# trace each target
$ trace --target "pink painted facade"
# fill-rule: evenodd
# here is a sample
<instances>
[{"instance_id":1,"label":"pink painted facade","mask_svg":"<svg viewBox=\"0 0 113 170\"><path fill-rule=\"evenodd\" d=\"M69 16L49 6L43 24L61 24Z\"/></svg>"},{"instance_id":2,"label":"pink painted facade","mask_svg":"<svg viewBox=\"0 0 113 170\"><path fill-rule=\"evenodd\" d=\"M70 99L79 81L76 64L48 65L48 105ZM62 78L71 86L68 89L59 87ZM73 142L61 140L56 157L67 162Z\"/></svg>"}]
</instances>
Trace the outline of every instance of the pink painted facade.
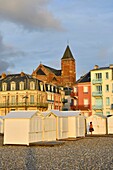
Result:
<instances>
[{"instance_id":1,"label":"pink painted facade","mask_svg":"<svg viewBox=\"0 0 113 170\"><path fill-rule=\"evenodd\" d=\"M80 78L77 82L73 87L73 92L71 94L72 99L71 108L73 110L81 110L82 112L85 116L89 116L92 115L92 111L91 98L91 83L89 78L87 79L85 78L88 78L83 76L83 78ZM91 75L89 74L91 73L84 75L86 76Z\"/></svg>"}]
</instances>

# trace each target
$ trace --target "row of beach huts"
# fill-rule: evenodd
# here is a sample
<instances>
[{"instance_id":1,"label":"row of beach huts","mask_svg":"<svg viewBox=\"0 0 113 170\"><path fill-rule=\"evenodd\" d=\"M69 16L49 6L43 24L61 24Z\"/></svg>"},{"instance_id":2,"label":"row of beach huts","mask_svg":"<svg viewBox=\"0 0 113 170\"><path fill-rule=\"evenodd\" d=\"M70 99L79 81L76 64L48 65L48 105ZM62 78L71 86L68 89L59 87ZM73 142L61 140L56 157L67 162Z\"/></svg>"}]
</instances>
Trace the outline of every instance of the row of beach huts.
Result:
<instances>
[{"instance_id":1,"label":"row of beach huts","mask_svg":"<svg viewBox=\"0 0 113 170\"><path fill-rule=\"evenodd\" d=\"M41 112L38 110L26 110L24 111L13 111L9 112L6 116L2 117L0 117L0 133L4 135L3 142L4 145L8 144L25 145L29 145L30 143L34 143L44 141L53 141L71 138L84 137L85 137L86 134L90 134L89 129L89 125L91 121L93 124L94 129L93 134L98 134L96 135L105 134L113 134L113 117L112 115L108 117L101 115L93 115L86 118L81 113L81 111L66 111L50 110L45 112Z\"/></svg>"}]
</instances>

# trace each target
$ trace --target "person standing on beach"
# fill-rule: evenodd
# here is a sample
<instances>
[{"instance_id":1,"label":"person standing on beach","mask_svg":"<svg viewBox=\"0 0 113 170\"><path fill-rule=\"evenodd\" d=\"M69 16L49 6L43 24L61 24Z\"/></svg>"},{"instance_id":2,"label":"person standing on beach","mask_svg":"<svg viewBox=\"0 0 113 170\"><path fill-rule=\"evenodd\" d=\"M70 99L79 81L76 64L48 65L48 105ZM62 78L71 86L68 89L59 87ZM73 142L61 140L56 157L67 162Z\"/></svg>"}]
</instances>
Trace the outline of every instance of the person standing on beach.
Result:
<instances>
[{"instance_id":1,"label":"person standing on beach","mask_svg":"<svg viewBox=\"0 0 113 170\"><path fill-rule=\"evenodd\" d=\"M94 130L92 122L90 122L89 130L91 133L92 136L92 133Z\"/></svg>"}]
</instances>

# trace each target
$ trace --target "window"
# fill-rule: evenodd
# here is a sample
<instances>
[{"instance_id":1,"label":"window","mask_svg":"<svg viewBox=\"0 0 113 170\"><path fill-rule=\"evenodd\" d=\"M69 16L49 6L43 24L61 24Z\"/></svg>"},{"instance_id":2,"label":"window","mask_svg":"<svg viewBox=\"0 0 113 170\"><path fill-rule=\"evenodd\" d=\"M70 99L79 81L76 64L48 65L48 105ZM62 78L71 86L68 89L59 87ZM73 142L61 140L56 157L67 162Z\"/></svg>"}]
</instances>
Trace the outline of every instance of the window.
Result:
<instances>
[{"instance_id":1,"label":"window","mask_svg":"<svg viewBox=\"0 0 113 170\"><path fill-rule=\"evenodd\" d=\"M5 83L2 84L2 89L3 91L7 91L7 84Z\"/></svg>"},{"instance_id":2,"label":"window","mask_svg":"<svg viewBox=\"0 0 113 170\"><path fill-rule=\"evenodd\" d=\"M35 83L34 82L30 82L30 90L34 90L35 88Z\"/></svg>"},{"instance_id":3,"label":"window","mask_svg":"<svg viewBox=\"0 0 113 170\"><path fill-rule=\"evenodd\" d=\"M74 105L76 106L78 104L77 100L74 100Z\"/></svg>"},{"instance_id":4,"label":"window","mask_svg":"<svg viewBox=\"0 0 113 170\"><path fill-rule=\"evenodd\" d=\"M109 74L110 73L106 72L106 79L109 79Z\"/></svg>"},{"instance_id":5,"label":"window","mask_svg":"<svg viewBox=\"0 0 113 170\"><path fill-rule=\"evenodd\" d=\"M34 95L30 95L30 104L34 104Z\"/></svg>"},{"instance_id":6,"label":"window","mask_svg":"<svg viewBox=\"0 0 113 170\"><path fill-rule=\"evenodd\" d=\"M15 104L16 102L16 97L15 96L11 96L11 104Z\"/></svg>"},{"instance_id":7,"label":"window","mask_svg":"<svg viewBox=\"0 0 113 170\"><path fill-rule=\"evenodd\" d=\"M20 82L19 87L20 90L24 90L24 82Z\"/></svg>"},{"instance_id":8,"label":"window","mask_svg":"<svg viewBox=\"0 0 113 170\"><path fill-rule=\"evenodd\" d=\"M74 91L76 94L77 90L77 87L74 87Z\"/></svg>"},{"instance_id":9,"label":"window","mask_svg":"<svg viewBox=\"0 0 113 170\"><path fill-rule=\"evenodd\" d=\"M102 79L102 73L96 73L95 75L97 80Z\"/></svg>"},{"instance_id":10,"label":"window","mask_svg":"<svg viewBox=\"0 0 113 170\"><path fill-rule=\"evenodd\" d=\"M15 82L11 82L11 90L16 90L16 86Z\"/></svg>"},{"instance_id":11,"label":"window","mask_svg":"<svg viewBox=\"0 0 113 170\"><path fill-rule=\"evenodd\" d=\"M50 91L50 85L48 85L48 91Z\"/></svg>"},{"instance_id":12,"label":"window","mask_svg":"<svg viewBox=\"0 0 113 170\"><path fill-rule=\"evenodd\" d=\"M106 115L110 115L110 112L108 111L107 110Z\"/></svg>"},{"instance_id":13,"label":"window","mask_svg":"<svg viewBox=\"0 0 113 170\"><path fill-rule=\"evenodd\" d=\"M102 92L102 86L96 86L96 91L98 92Z\"/></svg>"},{"instance_id":14,"label":"window","mask_svg":"<svg viewBox=\"0 0 113 170\"><path fill-rule=\"evenodd\" d=\"M109 106L110 104L110 98L108 97L106 97L106 106Z\"/></svg>"},{"instance_id":15,"label":"window","mask_svg":"<svg viewBox=\"0 0 113 170\"><path fill-rule=\"evenodd\" d=\"M87 106L88 104L88 99L84 99L84 105Z\"/></svg>"},{"instance_id":16,"label":"window","mask_svg":"<svg viewBox=\"0 0 113 170\"><path fill-rule=\"evenodd\" d=\"M88 87L86 86L84 86L84 93L88 93Z\"/></svg>"},{"instance_id":17,"label":"window","mask_svg":"<svg viewBox=\"0 0 113 170\"><path fill-rule=\"evenodd\" d=\"M43 91L43 84L40 85L41 91Z\"/></svg>"},{"instance_id":18,"label":"window","mask_svg":"<svg viewBox=\"0 0 113 170\"><path fill-rule=\"evenodd\" d=\"M106 85L106 92L109 92L109 85Z\"/></svg>"},{"instance_id":19,"label":"window","mask_svg":"<svg viewBox=\"0 0 113 170\"><path fill-rule=\"evenodd\" d=\"M51 90L53 93L53 86L51 86Z\"/></svg>"}]
</instances>

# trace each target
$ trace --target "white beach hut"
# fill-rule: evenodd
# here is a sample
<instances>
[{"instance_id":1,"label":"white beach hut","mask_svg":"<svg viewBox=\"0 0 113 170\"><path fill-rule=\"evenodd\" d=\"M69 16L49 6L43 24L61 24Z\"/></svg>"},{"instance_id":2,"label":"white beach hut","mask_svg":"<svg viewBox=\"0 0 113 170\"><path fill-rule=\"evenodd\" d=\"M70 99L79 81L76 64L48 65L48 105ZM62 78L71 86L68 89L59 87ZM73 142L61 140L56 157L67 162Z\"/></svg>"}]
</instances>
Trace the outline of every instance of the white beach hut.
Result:
<instances>
[{"instance_id":1,"label":"white beach hut","mask_svg":"<svg viewBox=\"0 0 113 170\"><path fill-rule=\"evenodd\" d=\"M58 139L63 139L71 137L76 137L85 136L85 120L84 116L81 115L80 111L64 111L54 110L50 110L50 111L43 113L47 115L52 114L56 117L56 130L57 128L56 137Z\"/></svg>"},{"instance_id":2,"label":"white beach hut","mask_svg":"<svg viewBox=\"0 0 113 170\"><path fill-rule=\"evenodd\" d=\"M12 111L7 114L4 118L4 144L18 144L29 145L29 143L41 141L43 140L43 120L44 116L38 111L34 110L32 111L28 111L29 110L25 111Z\"/></svg>"},{"instance_id":3,"label":"white beach hut","mask_svg":"<svg viewBox=\"0 0 113 170\"><path fill-rule=\"evenodd\" d=\"M112 115L108 117L107 118L107 126L108 134L113 134L113 115Z\"/></svg>"},{"instance_id":4,"label":"white beach hut","mask_svg":"<svg viewBox=\"0 0 113 170\"><path fill-rule=\"evenodd\" d=\"M85 135L85 118L81 113L81 111L68 111L68 113L69 117L68 115L68 120L69 128L68 126L69 132L68 137L72 138L75 137L84 137Z\"/></svg>"},{"instance_id":5,"label":"white beach hut","mask_svg":"<svg viewBox=\"0 0 113 170\"><path fill-rule=\"evenodd\" d=\"M52 115L53 115L55 119L54 125L55 123L56 126L56 139L61 139L68 138L68 116L65 115L65 114L58 110L50 110L46 112L43 112L44 115L49 115L47 116ZM53 124L52 126L54 126ZM46 121L46 118L45 119Z\"/></svg>"},{"instance_id":6,"label":"white beach hut","mask_svg":"<svg viewBox=\"0 0 113 170\"><path fill-rule=\"evenodd\" d=\"M107 129L106 128L107 123L106 125L107 120L106 122L107 118L107 117L103 115L95 114L93 115L92 115L86 118L87 134L90 134L89 129L90 122L92 122L94 130L92 134L106 134Z\"/></svg>"},{"instance_id":7,"label":"white beach hut","mask_svg":"<svg viewBox=\"0 0 113 170\"><path fill-rule=\"evenodd\" d=\"M55 141L56 139L56 116L52 114L49 112L42 112L42 113L45 117L43 125L44 125L43 138L44 141Z\"/></svg>"},{"instance_id":8,"label":"white beach hut","mask_svg":"<svg viewBox=\"0 0 113 170\"><path fill-rule=\"evenodd\" d=\"M3 121L4 116L0 116L0 134L3 134L4 132L4 119Z\"/></svg>"}]
</instances>

